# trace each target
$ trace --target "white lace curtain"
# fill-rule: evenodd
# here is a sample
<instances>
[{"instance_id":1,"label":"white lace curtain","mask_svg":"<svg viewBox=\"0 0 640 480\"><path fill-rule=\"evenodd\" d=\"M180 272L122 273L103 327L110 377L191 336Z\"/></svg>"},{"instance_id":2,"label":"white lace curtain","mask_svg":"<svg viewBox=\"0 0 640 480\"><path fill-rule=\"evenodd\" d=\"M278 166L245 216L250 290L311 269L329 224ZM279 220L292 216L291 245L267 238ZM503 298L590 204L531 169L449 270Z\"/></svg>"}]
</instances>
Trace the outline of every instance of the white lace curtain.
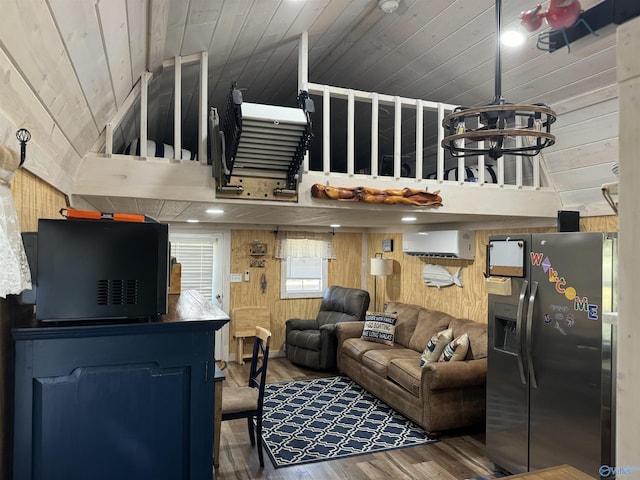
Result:
<instances>
[{"instance_id":1,"label":"white lace curtain","mask_svg":"<svg viewBox=\"0 0 640 480\"><path fill-rule=\"evenodd\" d=\"M20 232L20 228L11 193L9 187L9 183L19 165L19 155L14 151L0 144L0 297L5 298L7 294L20 294L23 290L31 288L30 271Z\"/></svg>"},{"instance_id":2,"label":"white lace curtain","mask_svg":"<svg viewBox=\"0 0 640 480\"><path fill-rule=\"evenodd\" d=\"M326 233L303 232L293 231L278 231L276 238L275 254L275 258L285 258L289 257L296 258L321 258L334 259L335 255L333 243L333 235Z\"/></svg>"}]
</instances>

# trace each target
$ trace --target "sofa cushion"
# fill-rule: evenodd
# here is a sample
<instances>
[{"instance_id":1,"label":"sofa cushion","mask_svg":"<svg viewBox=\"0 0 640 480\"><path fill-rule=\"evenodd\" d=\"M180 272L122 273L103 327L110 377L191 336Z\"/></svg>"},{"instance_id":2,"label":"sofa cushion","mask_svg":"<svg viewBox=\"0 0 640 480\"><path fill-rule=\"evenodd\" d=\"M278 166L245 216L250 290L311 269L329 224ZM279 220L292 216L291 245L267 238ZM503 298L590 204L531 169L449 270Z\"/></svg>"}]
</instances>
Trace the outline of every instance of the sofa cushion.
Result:
<instances>
[{"instance_id":1,"label":"sofa cushion","mask_svg":"<svg viewBox=\"0 0 640 480\"><path fill-rule=\"evenodd\" d=\"M435 362L439 361L441 354L447 346L453 339L453 334L452 329L447 329L437 332L433 335L422 353L420 364L421 367L430 362Z\"/></svg>"},{"instance_id":2,"label":"sofa cushion","mask_svg":"<svg viewBox=\"0 0 640 480\"><path fill-rule=\"evenodd\" d=\"M484 387L486 385L487 363L487 359L472 360L455 362L436 362L428 363L423 369L423 376L422 380L424 387L428 390L448 390L463 389L474 386L480 386ZM428 395L428 391L423 391L422 395Z\"/></svg>"},{"instance_id":3,"label":"sofa cushion","mask_svg":"<svg viewBox=\"0 0 640 480\"><path fill-rule=\"evenodd\" d=\"M422 370L414 358L397 358L392 360L388 367L387 372L388 378L404 388L406 390L416 397L420 397L420 391Z\"/></svg>"},{"instance_id":4,"label":"sofa cushion","mask_svg":"<svg viewBox=\"0 0 640 480\"><path fill-rule=\"evenodd\" d=\"M346 355L361 362L363 354L371 350L387 349L391 349L394 347L364 340L359 337L357 338L349 338L344 341L342 345L342 352Z\"/></svg>"},{"instance_id":5,"label":"sofa cushion","mask_svg":"<svg viewBox=\"0 0 640 480\"><path fill-rule=\"evenodd\" d=\"M439 361L442 362L455 361L459 361L464 360L467 354L469 347L469 338L467 332L454 339L446 345L440 356Z\"/></svg>"},{"instance_id":6,"label":"sofa cushion","mask_svg":"<svg viewBox=\"0 0 640 480\"><path fill-rule=\"evenodd\" d=\"M433 335L438 332L448 328L450 323L455 318L443 312L422 308L419 313L417 323L409 342L408 347L418 352L422 352ZM453 335L456 336L455 330Z\"/></svg>"},{"instance_id":7,"label":"sofa cushion","mask_svg":"<svg viewBox=\"0 0 640 480\"><path fill-rule=\"evenodd\" d=\"M463 333L467 333L469 337L469 350L465 358L467 360L485 358L487 357L487 333L488 327L486 323L479 323L469 319L462 319L456 318L451 321L450 326L453 331L454 338L463 334Z\"/></svg>"},{"instance_id":8,"label":"sofa cushion","mask_svg":"<svg viewBox=\"0 0 640 480\"><path fill-rule=\"evenodd\" d=\"M392 313L367 312L365 318L365 322L361 337L364 340L380 343L391 346L394 342L395 334L396 315Z\"/></svg>"},{"instance_id":9,"label":"sofa cushion","mask_svg":"<svg viewBox=\"0 0 640 480\"><path fill-rule=\"evenodd\" d=\"M395 335L395 343L405 347L409 347L409 342L418 320L419 312L424 309L421 306L396 302L388 302L385 307L385 312L395 312L397 316ZM422 351L423 346L418 351Z\"/></svg>"},{"instance_id":10,"label":"sofa cushion","mask_svg":"<svg viewBox=\"0 0 640 480\"><path fill-rule=\"evenodd\" d=\"M418 363L419 354L413 350L398 346L392 347L394 348L369 350L362 355L362 365L372 370L383 379L387 377L387 373L388 367L392 360L403 358L409 358Z\"/></svg>"}]
</instances>

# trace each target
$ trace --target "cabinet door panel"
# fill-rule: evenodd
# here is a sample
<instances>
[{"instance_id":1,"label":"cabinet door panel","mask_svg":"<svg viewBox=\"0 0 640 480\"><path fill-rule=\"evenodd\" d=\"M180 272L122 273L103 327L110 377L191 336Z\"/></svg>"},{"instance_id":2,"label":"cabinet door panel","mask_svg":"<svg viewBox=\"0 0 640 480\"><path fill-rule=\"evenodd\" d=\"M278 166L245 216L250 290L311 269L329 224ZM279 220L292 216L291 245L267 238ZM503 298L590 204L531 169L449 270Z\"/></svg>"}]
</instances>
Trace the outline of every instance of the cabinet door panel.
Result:
<instances>
[{"instance_id":1,"label":"cabinet door panel","mask_svg":"<svg viewBox=\"0 0 640 480\"><path fill-rule=\"evenodd\" d=\"M189 478L189 440L190 418L189 411L191 375L189 367L163 369L153 364L76 368L70 375L35 378L33 393L33 478L40 480L84 480L88 478L96 480L119 478L168 480ZM74 461L69 463L70 451Z\"/></svg>"}]
</instances>

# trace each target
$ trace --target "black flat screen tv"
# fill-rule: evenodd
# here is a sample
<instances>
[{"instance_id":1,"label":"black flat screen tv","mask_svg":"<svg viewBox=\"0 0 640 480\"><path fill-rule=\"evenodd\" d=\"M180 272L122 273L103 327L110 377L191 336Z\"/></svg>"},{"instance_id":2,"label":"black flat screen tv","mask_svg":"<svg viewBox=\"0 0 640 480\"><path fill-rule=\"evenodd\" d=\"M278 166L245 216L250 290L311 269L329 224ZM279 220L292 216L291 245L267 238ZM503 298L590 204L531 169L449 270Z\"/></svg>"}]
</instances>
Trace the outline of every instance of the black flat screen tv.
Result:
<instances>
[{"instance_id":1,"label":"black flat screen tv","mask_svg":"<svg viewBox=\"0 0 640 480\"><path fill-rule=\"evenodd\" d=\"M141 319L153 317L167 312L169 268L169 254L168 225L160 223L77 220L53 220L41 219L38 224L37 241L36 300L36 319L43 321L63 321Z\"/></svg>"}]
</instances>

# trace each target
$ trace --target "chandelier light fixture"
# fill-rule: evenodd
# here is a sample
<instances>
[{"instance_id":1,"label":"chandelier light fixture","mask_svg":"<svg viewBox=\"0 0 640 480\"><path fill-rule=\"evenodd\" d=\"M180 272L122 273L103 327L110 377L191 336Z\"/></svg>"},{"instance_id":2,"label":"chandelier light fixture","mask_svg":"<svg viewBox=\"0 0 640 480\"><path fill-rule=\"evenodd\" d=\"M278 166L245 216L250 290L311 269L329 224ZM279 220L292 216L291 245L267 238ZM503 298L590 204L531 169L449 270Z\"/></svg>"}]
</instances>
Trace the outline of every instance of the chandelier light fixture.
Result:
<instances>
[{"instance_id":1,"label":"chandelier light fixture","mask_svg":"<svg viewBox=\"0 0 640 480\"><path fill-rule=\"evenodd\" d=\"M501 93L501 0L496 0L495 9L496 16L495 59L495 96L490 104L478 107L458 107L450 114L444 117L442 125L445 130L445 137L440 145L454 157L485 155L495 160L505 155L518 155L531 157L539 154L541 150L555 144L555 136L551 134L551 125L556 119L556 113L544 104L507 104Z\"/></svg>"}]
</instances>

